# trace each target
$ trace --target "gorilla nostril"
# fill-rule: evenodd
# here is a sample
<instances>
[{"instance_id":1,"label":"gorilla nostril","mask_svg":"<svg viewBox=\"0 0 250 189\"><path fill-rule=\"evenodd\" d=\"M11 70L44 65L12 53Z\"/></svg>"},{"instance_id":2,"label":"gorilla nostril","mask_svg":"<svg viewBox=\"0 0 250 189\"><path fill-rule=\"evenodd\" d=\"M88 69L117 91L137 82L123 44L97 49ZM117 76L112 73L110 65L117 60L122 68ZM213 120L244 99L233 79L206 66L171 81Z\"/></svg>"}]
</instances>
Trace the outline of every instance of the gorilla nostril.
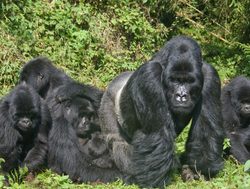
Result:
<instances>
[{"instance_id":1,"label":"gorilla nostril","mask_svg":"<svg viewBox=\"0 0 250 189\"><path fill-rule=\"evenodd\" d=\"M175 97L176 101L181 102L183 100L180 98L183 98L179 95L181 94L176 94Z\"/></svg>"},{"instance_id":2,"label":"gorilla nostril","mask_svg":"<svg viewBox=\"0 0 250 189\"><path fill-rule=\"evenodd\" d=\"M187 95L184 95L181 99L181 101L186 102L187 100Z\"/></svg>"},{"instance_id":3,"label":"gorilla nostril","mask_svg":"<svg viewBox=\"0 0 250 189\"><path fill-rule=\"evenodd\" d=\"M188 95L185 93L184 93L180 96L185 97Z\"/></svg>"}]
</instances>

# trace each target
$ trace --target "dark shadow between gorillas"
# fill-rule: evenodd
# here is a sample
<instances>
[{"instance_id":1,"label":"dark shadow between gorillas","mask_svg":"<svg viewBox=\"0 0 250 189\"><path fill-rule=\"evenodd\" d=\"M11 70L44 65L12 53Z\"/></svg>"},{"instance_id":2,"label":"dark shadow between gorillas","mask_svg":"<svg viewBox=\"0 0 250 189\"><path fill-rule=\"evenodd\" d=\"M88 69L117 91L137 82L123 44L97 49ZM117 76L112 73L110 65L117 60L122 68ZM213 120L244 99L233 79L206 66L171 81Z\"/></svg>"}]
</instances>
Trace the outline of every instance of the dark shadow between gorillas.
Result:
<instances>
[{"instance_id":1,"label":"dark shadow between gorillas","mask_svg":"<svg viewBox=\"0 0 250 189\"><path fill-rule=\"evenodd\" d=\"M201 50L197 42L190 38L184 36L180 36L172 39L149 61L142 65L134 72L127 72L120 75L111 82L103 96L99 112L100 114L101 129L109 146L110 153L119 169L126 173L128 183L135 183L143 187L161 187L167 184L170 180L171 174L179 165L179 161L175 153L175 139L189 122L192 119L191 127L186 144L185 152L181 157L181 164L187 166L192 170L194 175L200 173L207 178L214 176L223 168L223 160L222 155L224 135L222 124L222 120L220 98L220 80L216 71L213 67L202 60ZM184 175L184 180L188 180L191 175Z\"/></svg>"}]
</instances>

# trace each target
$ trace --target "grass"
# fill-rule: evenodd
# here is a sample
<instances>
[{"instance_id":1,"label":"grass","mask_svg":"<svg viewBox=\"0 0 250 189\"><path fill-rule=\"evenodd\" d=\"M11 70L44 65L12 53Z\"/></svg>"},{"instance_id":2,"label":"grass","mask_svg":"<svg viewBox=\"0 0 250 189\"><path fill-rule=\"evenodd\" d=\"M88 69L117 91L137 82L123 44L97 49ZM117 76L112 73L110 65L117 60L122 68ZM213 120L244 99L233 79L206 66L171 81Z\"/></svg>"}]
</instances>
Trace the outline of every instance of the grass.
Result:
<instances>
[{"instance_id":1,"label":"grass","mask_svg":"<svg viewBox=\"0 0 250 189\"><path fill-rule=\"evenodd\" d=\"M225 161L225 166L223 170L214 178L208 181L204 180L204 179L186 182L183 182L179 174L176 174L170 184L167 188L172 189L200 188L205 189L210 189L210 188L214 189L218 188L219 189L248 189L250 186L250 174L245 172L244 171L244 166L236 163L234 159L231 157ZM77 188L82 189L93 189L91 188L100 189L139 189L139 187L135 185L128 185L124 184L121 180L111 183L105 184L100 183L82 184L75 184L71 182L68 176L60 176L54 173L47 169L46 171L37 175L36 178L31 181L24 181L20 184L12 183L10 187L6 187L4 188L25 189L29 188L36 189L34 188L45 189L49 188L51 189L58 188L73 189Z\"/></svg>"},{"instance_id":2,"label":"grass","mask_svg":"<svg viewBox=\"0 0 250 189\"><path fill-rule=\"evenodd\" d=\"M165 188L174 189L198 188L207 189L246 189L250 188L250 174L246 170L250 171L250 161L245 164L245 169L243 165L238 164L236 160L230 155L225 161L224 169L214 178L208 181L207 181L202 178L199 180L183 182L181 178L180 173L176 173L173 178L170 184ZM105 184L101 183L79 184L74 184L66 175L60 176L54 173L49 170L45 170L45 171L37 175L34 180L30 181L24 181L23 183L19 184L12 182L11 188L21 189L31 188L48 189L60 188L74 189L76 188L83 189L139 189L139 187L135 185L127 185L120 180L112 183ZM184 151L184 147L187 136L190 126L187 126L184 130L176 139L176 153L180 153ZM20 172L23 178L26 173L27 175L27 170L24 170ZM224 146L227 147L228 145L228 140L225 140Z\"/></svg>"}]
</instances>

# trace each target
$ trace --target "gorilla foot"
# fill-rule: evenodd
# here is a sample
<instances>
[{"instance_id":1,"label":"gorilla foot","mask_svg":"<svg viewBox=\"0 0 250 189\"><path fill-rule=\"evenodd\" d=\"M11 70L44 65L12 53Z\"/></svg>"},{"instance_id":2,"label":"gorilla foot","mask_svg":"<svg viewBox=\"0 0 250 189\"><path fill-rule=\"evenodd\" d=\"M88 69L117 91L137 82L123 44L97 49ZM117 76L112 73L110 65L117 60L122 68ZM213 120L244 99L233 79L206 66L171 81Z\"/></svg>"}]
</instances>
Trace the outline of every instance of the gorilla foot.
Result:
<instances>
[{"instance_id":1,"label":"gorilla foot","mask_svg":"<svg viewBox=\"0 0 250 189\"><path fill-rule=\"evenodd\" d=\"M185 182L188 181L197 180L201 177L199 175L194 173L190 168L188 165L183 165L182 167L182 171L181 176L183 181Z\"/></svg>"}]
</instances>

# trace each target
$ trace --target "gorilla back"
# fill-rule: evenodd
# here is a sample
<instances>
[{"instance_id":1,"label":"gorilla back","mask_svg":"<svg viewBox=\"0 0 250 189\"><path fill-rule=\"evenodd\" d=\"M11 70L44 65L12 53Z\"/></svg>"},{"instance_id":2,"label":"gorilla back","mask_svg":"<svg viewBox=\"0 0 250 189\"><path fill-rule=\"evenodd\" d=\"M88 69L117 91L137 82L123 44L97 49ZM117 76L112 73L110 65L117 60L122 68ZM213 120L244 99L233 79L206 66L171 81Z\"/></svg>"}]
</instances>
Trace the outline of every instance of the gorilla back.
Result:
<instances>
[{"instance_id":1,"label":"gorilla back","mask_svg":"<svg viewBox=\"0 0 250 189\"><path fill-rule=\"evenodd\" d=\"M127 182L136 183L144 187L162 187L168 182L171 174L178 166L179 162L174 152L174 141L188 123L192 118L192 124L186 144L186 149L181 158L182 164L186 164L197 174L196 170L208 177L213 176L223 167L222 150L224 135L221 120L222 120L220 108L220 81L217 73L212 66L202 61L201 51L199 45L191 38L181 36L172 39L148 62L139 67L135 72L123 73L111 82L103 96L100 109L100 113L101 129L106 138L112 155L117 166L121 170L127 174Z\"/></svg>"}]
</instances>

